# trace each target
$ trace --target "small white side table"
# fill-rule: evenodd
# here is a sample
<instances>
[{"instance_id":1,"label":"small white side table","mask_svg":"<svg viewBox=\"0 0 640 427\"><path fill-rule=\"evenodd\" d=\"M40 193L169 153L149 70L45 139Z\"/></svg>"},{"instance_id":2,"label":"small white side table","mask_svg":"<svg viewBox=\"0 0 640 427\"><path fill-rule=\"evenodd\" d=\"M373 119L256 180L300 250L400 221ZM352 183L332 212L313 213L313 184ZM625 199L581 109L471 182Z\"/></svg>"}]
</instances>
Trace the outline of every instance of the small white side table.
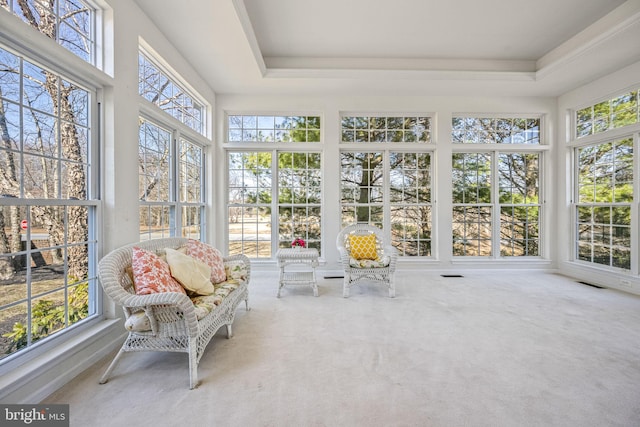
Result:
<instances>
[{"instance_id":1,"label":"small white side table","mask_svg":"<svg viewBox=\"0 0 640 427\"><path fill-rule=\"evenodd\" d=\"M286 285L308 285L312 287L314 296L318 297L318 290L315 269L318 265L319 254L316 248L286 248L277 250L277 257L280 273L279 286L277 296L279 298L281 294L281 289Z\"/></svg>"}]
</instances>

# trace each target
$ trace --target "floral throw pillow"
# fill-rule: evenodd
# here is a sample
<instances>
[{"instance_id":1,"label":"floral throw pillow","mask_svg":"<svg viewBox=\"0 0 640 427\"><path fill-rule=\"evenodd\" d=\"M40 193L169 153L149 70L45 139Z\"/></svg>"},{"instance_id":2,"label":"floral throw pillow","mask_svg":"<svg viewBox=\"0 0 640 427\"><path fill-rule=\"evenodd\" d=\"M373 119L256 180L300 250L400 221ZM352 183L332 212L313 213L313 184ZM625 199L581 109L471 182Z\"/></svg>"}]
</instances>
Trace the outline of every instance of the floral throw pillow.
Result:
<instances>
[{"instance_id":1,"label":"floral throw pillow","mask_svg":"<svg viewBox=\"0 0 640 427\"><path fill-rule=\"evenodd\" d=\"M141 295L165 292L177 292L186 294L184 289L171 275L169 265L157 255L154 253L134 246L132 257L132 264L134 283L136 294Z\"/></svg>"},{"instance_id":2,"label":"floral throw pillow","mask_svg":"<svg viewBox=\"0 0 640 427\"><path fill-rule=\"evenodd\" d=\"M222 255L219 250L205 243L190 238L186 246L188 255L205 263L211 267L211 281L214 285L220 283L226 280L226 274Z\"/></svg>"}]
</instances>

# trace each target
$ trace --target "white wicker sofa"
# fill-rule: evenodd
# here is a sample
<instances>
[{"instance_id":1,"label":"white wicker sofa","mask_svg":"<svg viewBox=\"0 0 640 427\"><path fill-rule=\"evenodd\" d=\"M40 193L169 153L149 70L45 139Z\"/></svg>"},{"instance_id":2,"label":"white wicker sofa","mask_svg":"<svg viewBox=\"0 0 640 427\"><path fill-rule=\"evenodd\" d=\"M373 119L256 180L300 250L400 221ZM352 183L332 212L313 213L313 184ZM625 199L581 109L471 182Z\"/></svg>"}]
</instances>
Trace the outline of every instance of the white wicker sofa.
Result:
<instances>
[{"instance_id":1,"label":"white wicker sofa","mask_svg":"<svg viewBox=\"0 0 640 427\"><path fill-rule=\"evenodd\" d=\"M250 280L251 266L248 258L242 254L223 258L227 278L225 282L215 285L216 292L221 289L222 298L216 297L215 303L199 304L184 293L166 292L143 295L137 295L134 288L132 269L133 248L135 247L160 254L168 248L177 249L183 248L189 240L175 237L158 239L126 245L111 252L100 260L98 270L99 278L106 295L123 308L127 320L125 324L130 332L121 348L100 380L101 384L106 383L112 371L120 358L125 352L152 351L186 352L189 356L190 389L194 388L198 385L197 367L207 345L219 329L225 324L228 338L232 337L232 325L237 307L243 299L248 311L248 285Z\"/></svg>"}]
</instances>

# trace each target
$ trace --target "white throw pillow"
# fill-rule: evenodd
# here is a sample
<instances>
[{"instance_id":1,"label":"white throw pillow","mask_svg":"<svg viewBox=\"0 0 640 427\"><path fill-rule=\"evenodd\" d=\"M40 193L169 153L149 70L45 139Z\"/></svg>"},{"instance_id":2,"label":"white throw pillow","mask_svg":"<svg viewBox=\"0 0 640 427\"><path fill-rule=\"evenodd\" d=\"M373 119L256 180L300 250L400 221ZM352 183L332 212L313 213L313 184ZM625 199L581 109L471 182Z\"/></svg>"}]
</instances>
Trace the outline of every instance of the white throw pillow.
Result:
<instances>
[{"instance_id":1,"label":"white throw pillow","mask_svg":"<svg viewBox=\"0 0 640 427\"><path fill-rule=\"evenodd\" d=\"M211 272L211 268L206 264L196 259L171 248L166 248L167 263L169 264L171 275L189 292L201 295L211 295L214 291L214 287L210 280Z\"/></svg>"}]
</instances>

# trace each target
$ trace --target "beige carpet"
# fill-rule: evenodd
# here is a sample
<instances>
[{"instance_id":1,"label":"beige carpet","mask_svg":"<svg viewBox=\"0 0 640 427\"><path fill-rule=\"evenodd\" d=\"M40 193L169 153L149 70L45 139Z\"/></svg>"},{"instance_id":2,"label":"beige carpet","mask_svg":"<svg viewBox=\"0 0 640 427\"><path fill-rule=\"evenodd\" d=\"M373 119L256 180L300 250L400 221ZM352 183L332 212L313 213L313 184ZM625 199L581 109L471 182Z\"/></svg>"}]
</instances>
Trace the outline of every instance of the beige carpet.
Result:
<instances>
[{"instance_id":1,"label":"beige carpet","mask_svg":"<svg viewBox=\"0 0 640 427\"><path fill-rule=\"evenodd\" d=\"M97 385L109 359L91 369L48 398L45 403L70 403L71 426L492 426L629 426L640 426L640 297L611 290L591 288L559 275L526 272L466 273L464 278L444 278L435 273L398 273L397 298L389 299L384 288L366 283L353 288L349 300L341 297L341 279L320 279L320 297L314 298L309 287L286 287L280 299L276 299L277 273L254 273L250 294L251 311L246 312L242 304L238 310L232 340L227 340L221 330L210 344L199 366L200 387L188 391L187 354L151 353L127 353L106 385Z\"/></svg>"}]
</instances>

